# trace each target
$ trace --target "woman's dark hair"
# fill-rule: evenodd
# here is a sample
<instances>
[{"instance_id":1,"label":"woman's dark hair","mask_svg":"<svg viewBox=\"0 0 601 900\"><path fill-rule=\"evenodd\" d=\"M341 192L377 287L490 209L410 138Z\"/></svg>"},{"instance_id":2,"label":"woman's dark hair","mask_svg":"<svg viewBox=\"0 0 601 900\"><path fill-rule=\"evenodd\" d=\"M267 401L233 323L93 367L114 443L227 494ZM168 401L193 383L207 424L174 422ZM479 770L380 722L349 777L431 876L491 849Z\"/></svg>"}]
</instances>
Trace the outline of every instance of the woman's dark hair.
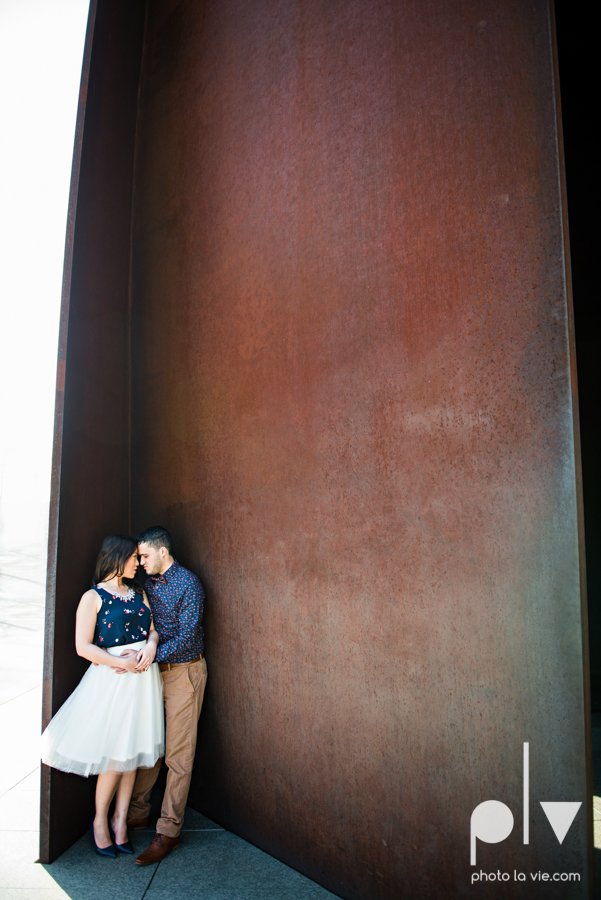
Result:
<instances>
[{"instance_id":1,"label":"woman's dark hair","mask_svg":"<svg viewBox=\"0 0 601 900\"><path fill-rule=\"evenodd\" d=\"M99 584L116 575L122 576L127 561L137 549L137 542L132 536L121 534L115 534L105 538L96 562L93 585ZM133 579L123 579L123 581L138 591L142 590Z\"/></svg>"}]
</instances>

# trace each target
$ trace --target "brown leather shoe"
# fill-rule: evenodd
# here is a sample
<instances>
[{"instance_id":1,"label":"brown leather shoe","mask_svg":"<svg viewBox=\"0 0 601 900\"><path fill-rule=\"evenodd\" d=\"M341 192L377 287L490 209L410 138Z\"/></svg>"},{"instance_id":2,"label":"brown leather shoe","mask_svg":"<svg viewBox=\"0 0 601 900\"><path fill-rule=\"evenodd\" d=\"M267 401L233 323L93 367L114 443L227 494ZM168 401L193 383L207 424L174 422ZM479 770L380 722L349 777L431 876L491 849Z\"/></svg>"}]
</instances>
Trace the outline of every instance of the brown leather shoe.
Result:
<instances>
[{"instance_id":1,"label":"brown leather shoe","mask_svg":"<svg viewBox=\"0 0 601 900\"><path fill-rule=\"evenodd\" d=\"M153 864L159 862L163 859L171 852L179 846L180 841L180 837L170 837L157 832L154 839L149 846L140 856L136 858L135 863L142 866Z\"/></svg>"},{"instance_id":2,"label":"brown leather shoe","mask_svg":"<svg viewBox=\"0 0 601 900\"><path fill-rule=\"evenodd\" d=\"M149 823L149 816L141 818L136 819L132 818L128 818L126 826L128 831L135 831L142 830L146 829Z\"/></svg>"}]
</instances>

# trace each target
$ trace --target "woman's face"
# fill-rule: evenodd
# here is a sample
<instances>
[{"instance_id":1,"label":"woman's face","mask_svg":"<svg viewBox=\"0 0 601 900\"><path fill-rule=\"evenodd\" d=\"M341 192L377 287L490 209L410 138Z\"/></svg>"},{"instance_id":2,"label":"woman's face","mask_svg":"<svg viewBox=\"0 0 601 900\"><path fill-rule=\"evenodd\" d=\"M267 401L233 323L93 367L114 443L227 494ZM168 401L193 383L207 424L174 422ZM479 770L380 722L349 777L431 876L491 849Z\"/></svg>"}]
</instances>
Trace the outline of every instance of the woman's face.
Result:
<instances>
[{"instance_id":1,"label":"woman's face","mask_svg":"<svg viewBox=\"0 0 601 900\"><path fill-rule=\"evenodd\" d=\"M137 572L138 564L137 550L135 550L126 562L124 568L123 577L130 579L134 578Z\"/></svg>"}]
</instances>

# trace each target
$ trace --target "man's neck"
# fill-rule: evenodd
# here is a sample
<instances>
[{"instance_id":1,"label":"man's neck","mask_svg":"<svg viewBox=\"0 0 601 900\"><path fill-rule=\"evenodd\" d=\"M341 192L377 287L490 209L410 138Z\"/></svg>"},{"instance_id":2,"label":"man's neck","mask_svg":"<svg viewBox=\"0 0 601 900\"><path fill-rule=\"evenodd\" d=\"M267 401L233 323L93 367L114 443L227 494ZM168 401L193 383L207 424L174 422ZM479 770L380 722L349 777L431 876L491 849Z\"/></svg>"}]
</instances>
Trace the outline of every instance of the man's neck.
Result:
<instances>
[{"instance_id":1,"label":"man's neck","mask_svg":"<svg viewBox=\"0 0 601 900\"><path fill-rule=\"evenodd\" d=\"M160 570L159 574L164 575L173 564L174 560L173 556L166 557L163 565Z\"/></svg>"}]
</instances>

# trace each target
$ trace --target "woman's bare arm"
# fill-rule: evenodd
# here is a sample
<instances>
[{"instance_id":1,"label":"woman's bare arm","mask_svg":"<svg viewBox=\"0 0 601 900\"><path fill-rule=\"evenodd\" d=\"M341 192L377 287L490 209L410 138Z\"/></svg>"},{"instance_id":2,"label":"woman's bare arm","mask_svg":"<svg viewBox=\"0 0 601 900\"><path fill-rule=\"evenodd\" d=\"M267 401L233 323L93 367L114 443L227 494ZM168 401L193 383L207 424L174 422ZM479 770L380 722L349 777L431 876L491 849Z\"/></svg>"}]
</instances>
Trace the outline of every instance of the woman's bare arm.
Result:
<instances>
[{"instance_id":1,"label":"woman's bare arm","mask_svg":"<svg viewBox=\"0 0 601 900\"><path fill-rule=\"evenodd\" d=\"M76 650L78 655L98 665L105 665L115 668L116 658L103 649L93 643L99 605L99 598L97 592L89 589L82 597L77 608L75 640ZM120 660L120 666L127 671L134 672L137 659L133 656Z\"/></svg>"}]
</instances>

